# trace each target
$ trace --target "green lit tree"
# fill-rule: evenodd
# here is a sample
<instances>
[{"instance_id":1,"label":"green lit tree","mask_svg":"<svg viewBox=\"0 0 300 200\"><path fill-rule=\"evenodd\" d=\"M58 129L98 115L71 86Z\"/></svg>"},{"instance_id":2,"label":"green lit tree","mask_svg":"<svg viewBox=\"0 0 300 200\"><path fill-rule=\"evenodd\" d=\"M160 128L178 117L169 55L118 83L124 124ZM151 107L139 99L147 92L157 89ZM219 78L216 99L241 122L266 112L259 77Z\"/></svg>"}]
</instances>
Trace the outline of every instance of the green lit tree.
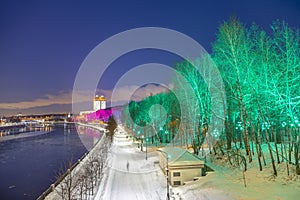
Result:
<instances>
[{"instance_id":1,"label":"green lit tree","mask_svg":"<svg viewBox=\"0 0 300 200\"><path fill-rule=\"evenodd\" d=\"M292 29L284 22L277 21L272 24L271 28L273 32L273 44L276 52L274 61L276 64L276 68L274 68L274 74L277 78L272 91L276 104L276 109L281 113L279 113L281 121L286 127L286 132L288 139L288 162L292 164L292 152L294 147L294 154L296 169L297 174L300 174L299 161L299 131L300 123L299 125L300 99L300 94L299 90L300 84L300 41L299 30Z\"/></svg>"},{"instance_id":2,"label":"green lit tree","mask_svg":"<svg viewBox=\"0 0 300 200\"><path fill-rule=\"evenodd\" d=\"M214 59L218 66L224 79L225 83L227 98L227 107L226 130L227 148L230 149L231 140L240 142L240 146L245 145L246 152L251 163L251 154L256 151L259 163L260 170L262 170L262 164L261 157L265 161L261 144L266 143L268 148L275 176L277 173L274 155L276 155L277 164L282 160L286 160L287 164L293 162L292 153L293 151L297 175L299 171L299 108L300 64L299 31L288 27L286 23L277 21L271 25L272 33L270 36L263 30L254 24L249 30L235 18L232 18L220 26L216 41L213 48L214 52ZM287 153L283 153L284 149L288 149ZM243 135L243 140L239 137ZM281 146L280 150L277 145Z\"/></svg>"},{"instance_id":3,"label":"green lit tree","mask_svg":"<svg viewBox=\"0 0 300 200\"><path fill-rule=\"evenodd\" d=\"M217 39L213 46L214 54L214 59L220 70L224 80L227 93L228 102L234 102L227 105L230 106L237 105L237 109L232 110L228 113L227 120L232 119L235 126L236 126L236 119L240 124L239 131L241 131L243 138L243 142L250 162L252 161L251 148L250 150L249 134L247 125L248 121L248 112L246 109L249 99L248 93L249 93L249 72L254 61L251 55L253 47L245 26L235 18L231 18L229 22L225 22L219 27L219 31L217 35ZM239 144L242 144L241 139Z\"/></svg>"},{"instance_id":4,"label":"green lit tree","mask_svg":"<svg viewBox=\"0 0 300 200\"><path fill-rule=\"evenodd\" d=\"M231 18L228 22L224 22L219 28L217 39L213 45L213 58L223 78L226 92L226 116L224 133L213 149L216 154L219 148L222 154L227 151L228 155L233 151L233 155L240 157L247 155L248 162L252 162L252 157L256 152L260 171L266 163L265 156L269 155L273 169L273 176L277 175L276 163L285 161L289 172L289 165L295 165L296 173L300 174L299 158L300 116L300 43L299 30L290 28L285 22L276 21L271 26L271 35L256 25L248 28L235 18ZM206 135L207 126L211 123L211 102L216 101L209 96L210 81L213 77L205 67L209 55L202 55L199 59L182 61L176 65L177 75L174 79L174 95L170 92L152 95L139 102L132 102L127 105L128 111L124 111L125 118L123 123L132 130L136 130L144 122L153 132L155 141L162 143L168 142L176 137L179 141L178 146L193 147L195 153L199 153L203 140ZM131 116L132 120L128 120L127 116ZM262 150L266 146L267 153ZM202 70L200 75L197 69Z\"/></svg>"},{"instance_id":5,"label":"green lit tree","mask_svg":"<svg viewBox=\"0 0 300 200\"><path fill-rule=\"evenodd\" d=\"M139 137L146 132L146 137L153 143L170 143L175 136L177 132L175 128L171 126L170 127L170 123L175 120L180 116L180 107L178 102L175 96L172 92L167 92L154 95L147 97L141 101L137 102L133 101L124 107L123 111L123 123L128 129L127 131L139 139ZM142 131L142 129L146 129Z\"/></svg>"},{"instance_id":6,"label":"green lit tree","mask_svg":"<svg viewBox=\"0 0 300 200\"><path fill-rule=\"evenodd\" d=\"M198 154L205 138L206 131L203 131L210 122L211 110L210 105L211 101L208 89L210 83L212 78L208 70L207 66L210 61L209 55L202 55L197 59L193 61L189 61L187 60L177 64L176 69L179 73L175 80L175 89L180 96L181 101L181 105L184 106L184 111L185 112L181 113L182 119L182 130L180 130L185 138L185 145L187 146L192 145L195 154ZM207 81L206 83L202 76L206 76L205 77ZM198 73L201 69L202 74Z\"/></svg>"},{"instance_id":7,"label":"green lit tree","mask_svg":"<svg viewBox=\"0 0 300 200\"><path fill-rule=\"evenodd\" d=\"M253 58L254 56L255 61L251 70L250 84L248 85L251 87L252 105L252 111L250 116L251 120L251 129L253 137L253 141L255 141L255 147L259 164L260 172L262 169L262 164L261 157L264 160L261 144L262 137L264 133L262 133L262 125L265 124L267 117L267 111L273 110L274 104L274 98L270 98L270 91L273 84L272 83L274 80L270 72L273 71L274 65L273 56L274 58L274 49L271 38L262 29L255 25L253 25L250 30L251 38L253 43L254 49ZM276 171L273 157L272 158L273 167L275 173ZM271 152L271 158L273 156L272 151ZM269 150L271 150L269 143Z\"/></svg>"}]
</instances>

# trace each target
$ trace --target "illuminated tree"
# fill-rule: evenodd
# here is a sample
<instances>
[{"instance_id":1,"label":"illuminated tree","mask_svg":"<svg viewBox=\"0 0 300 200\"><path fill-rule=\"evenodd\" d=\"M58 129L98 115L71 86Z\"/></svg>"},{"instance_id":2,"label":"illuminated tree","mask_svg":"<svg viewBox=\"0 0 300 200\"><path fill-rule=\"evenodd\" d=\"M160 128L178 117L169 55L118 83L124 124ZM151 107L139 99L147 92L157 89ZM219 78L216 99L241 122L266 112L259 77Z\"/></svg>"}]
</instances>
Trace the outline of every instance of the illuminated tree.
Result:
<instances>
[{"instance_id":1,"label":"illuminated tree","mask_svg":"<svg viewBox=\"0 0 300 200\"><path fill-rule=\"evenodd\" d=\"M209 62L209 55L202 55L197 59L193 61L189 61L187 60L177 64L176 69L179 73L175 80L175 89L177 94L180 95L181 105L184 106L184 111L185 112L181 113L182 117L182 122L183 130L181 130L186 139L186 145L192 145L195 154L198 154L201 147L203 143L205 136L205 131L203 131L210 122L211 111L210 104L211 103L210 96L208 90L209 85L212 78L207 69L207 66ZM201 69L202 74L199 73L198 69ZM204 78L209 81L205 82ZM207 77L202 77L204 75Z\"/></svg>"},{"instance_id":2,"label":"illuminated tree","mask_svg":"<svg viewBox=\"0 0 300 200\"><path fill-rule=\"evenodd\" d=\"M228 105L229 106L237 105L238 109L234 111L230 109L227 117L229 121L230 117L234 122L235 127L237 125L235 122L236 118L241 123L239 128L242 133L246 151L250 162L252 161L252 157L250 148L248 128L247 125L248 114L246 108L249 99L247 95L249 91L249 70L253 63L253 58L251 55L252 48L252 44L244 26L235 18L231 18L229 22L225 22L220 26L219 31L217 35L217 39L213 46L214 54L214 59L218 66L220 70L224 80L227 93L228 102L233 102Z\"/></svg>"},{"instance_id":3,"label":"illuminated tree","mask_svg":"<svg viewBox=\"0 0 300 200\"><path fill-rule=\"evenodd\" d=\"M127 105L123 108L122 115L122 120L125 125L128 132L136 136L138 140L143 136L147 140L151 141L151 143L170 143L175 136L177 132L170 124L180 116L180 107L178 102L175 96L172 92L167 92L154 95L147 97L139 102L132 101Z\"/></svg>"},{"instance_id":4,"label":"illuminated tree","mask_svg":"<svg viewBox=\"0 0 300 200\"><path fill-rule=\"evenodd\" d=\"M286 128L288 136L288 147L289 151L288 162L292 163L291 162L291 152L294 147L294 154L296 169L297 174L300 174L299 161L299 129L300 125L299 123L300 101L300 93L299 89L300 85L300 43L299 30L295 30L291 28L284 22L275 21L271 26L273 33L273 43L275 47L275 53L276 51L274 62L276 63L276 67L274 71L274 76L276 76L277 80L274 84L275 86L272 91L276 101L276 108L280 113L281 123L283 123Z\"/></svg>"},{"instance_id":5,"label":"illuminated tree","mask_svg":"<svg viewBox=\"0 0 300 200\"><path fill-rule=\"evenodd\" d=\"M300 173L299 164L299 114L300 96L299 92L300 82L300 62L299 31L289 28L286 23L277 21L271 25L272 35L268 37L267 33L255 25L248 29L235 18L231 18L228 22L223 23L220 27L217 36L217 40L214 44L214 59L218 66L224 79L227 98L227 109L226 130L227 148L230 149L231 139L235 142L238 139L240 143L240 147L244 144L250 163L252 159L251 153L257 152L260 170L262 170L262 166L261 157L265 161L261 145L264 141L267 144L275 176L277 173L275 159L273 155L275 150L277 162L280 163L280 157L288 163L292 163L292 152L294 152L294 157L297 173ZM288 143L288 156L284 156L285 143ZM281 153L279 152L278 145L281 145ZM239 139L242 132L243 141Z\"/></svg>"},{"instance_id":6,"label":"illuminated tree","mask_svg":"<svg viewBox=\"0 0 300 200\"><path fill-rule=\"evenodd\" d=\"M252 157L256 152L260 171L266 164L264 145L267 149L273 169L273 175L277 175L276 163L286 161L288 174L290 164L296 165L296 174L300 174L299 158L300 138L300 42L299 31L288 27L286 23L277 21L271 25L271 35L256 25L247 28L235 18L231 18L228 22L224 22L219 28L217 39L213 45L213 58L218 67L224 81L226 93L226 116L224 133L214 147L215 154L219 148L222 154L231 151L239 157L248 156L248 162L252 162ZM203 55L195 60L186 60L176 64L175 68L178 73L174 79L174 94L171 92L152 95L139 102L132 102L127 105L128 110L123 115L125 124L133 130L143 123L150 125L155 136L154 140L160 143L167 143L176 136L180 141L178 145L188 147L192 146L196 155L200 151L203 140L206 135L207 127L211 122L211 104L214 100L209 96L210 81L213 77L205 67L208 62L209 55ZM125 119L130 115L133 121ZM202 70L200 75L197 69ZM244 147L246 151L241 151Z\"/></svg>"}]
</instances>

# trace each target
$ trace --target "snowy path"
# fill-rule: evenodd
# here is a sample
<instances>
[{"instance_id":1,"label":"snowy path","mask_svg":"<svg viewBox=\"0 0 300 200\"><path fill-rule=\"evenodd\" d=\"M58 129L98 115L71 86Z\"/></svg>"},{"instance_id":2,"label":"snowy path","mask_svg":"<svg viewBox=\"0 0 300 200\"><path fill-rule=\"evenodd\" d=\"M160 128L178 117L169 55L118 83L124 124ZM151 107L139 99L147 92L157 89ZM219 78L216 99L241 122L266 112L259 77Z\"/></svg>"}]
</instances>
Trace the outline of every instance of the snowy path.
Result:
<instances>
[{"instance_id":1,"label":"snowy path","mask_svg":"<svg viewBox=\"0 0 300 200\"><path fill-rule=\"evenodd\" d=\"M158 159L156 152L152 152L148 154L148 161L145 160L145 152L142 152L127 143L118 143L113 145L110 154L109 166L106 173L108 176L106 182L101 184L97 195L95 199L99 199L108 200L106 199L115 200L129 199L134 200L152 200L165 199L166 195L166 185L165 178L161 170L158 165L154 165L155 159ZM127 171L127 161L129 164L129 168Z\"/></svg>"}]
</instances>

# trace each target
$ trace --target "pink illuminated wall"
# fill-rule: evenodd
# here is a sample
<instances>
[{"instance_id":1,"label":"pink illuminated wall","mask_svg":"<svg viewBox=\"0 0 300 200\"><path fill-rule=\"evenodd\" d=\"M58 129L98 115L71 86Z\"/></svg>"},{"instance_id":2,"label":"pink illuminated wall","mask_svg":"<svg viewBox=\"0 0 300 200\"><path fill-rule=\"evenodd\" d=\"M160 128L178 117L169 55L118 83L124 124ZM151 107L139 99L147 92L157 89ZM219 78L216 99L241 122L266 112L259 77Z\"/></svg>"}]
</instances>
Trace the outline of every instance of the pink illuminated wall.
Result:
<instances>
[{"instance_id":1,"label":"pink illuminated wall","mask_svg":"<svg viewBox=\"0 0 300 200\"><path fill-rule=\"evenodd\" d=\"M106 122L108 119L112 114L112 110L111 109L107 109L105 110L99 110L92 113L86 115L86 120L89 121L97 120L101 120Z\"/></svg>"}]
</instances>

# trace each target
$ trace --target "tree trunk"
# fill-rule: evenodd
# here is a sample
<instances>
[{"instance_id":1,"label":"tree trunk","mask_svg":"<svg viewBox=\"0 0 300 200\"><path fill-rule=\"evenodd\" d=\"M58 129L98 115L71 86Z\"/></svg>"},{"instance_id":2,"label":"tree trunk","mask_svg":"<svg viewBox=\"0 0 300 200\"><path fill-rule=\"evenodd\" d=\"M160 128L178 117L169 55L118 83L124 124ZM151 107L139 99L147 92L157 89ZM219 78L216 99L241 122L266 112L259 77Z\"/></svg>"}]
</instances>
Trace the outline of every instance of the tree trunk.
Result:
<instances>
[{"instance_id":1,"label":"tree trunk","mask_svg":"<svg viewBox=\"0 0 300 200\"><path fill-rule=\"evenodd\" d=\"M299 160L299 137L297 134L295 143L294 148L294 154L295 160L296 170L296 174L299 175L300 175L300 171Z\"/></svg>"},{"instance_id":2,"label":"tree trunk","mask_svg":"<svg viewBox=\"0 0 300 200\"><path fill-rule=\"evenodd\" d=\"M249 158L249 163L253 162L252 161L252 156L250 147L249 138L248 130L247 126L246 122L247 124L247 113L245 109L244 103L242 101L242 110L241 114L243 114L242 118L243 120L243 125L244 131L243 129L244 137L244 142L246 150L246 154Z\"/></svg>"},{"instance_id":3,"label":"tree trunk","mask_svg":"<svg viewBox=\"0 0 300 200\"><path fill-rule=\"evenodd\" d=\"M260 136L260 124L258 119L258 125L257 134L256 143L255 147L256 145L257 156L259 164L259 168L261 172L262 170L261 156L260 143L260 138L259 140Z\"/></svg>"},{"instance_id":4,"label":"tree trunk","mask_svg":"<svg viewBox=\"0 0 300 200\"><path fill-rule=\"evenodd\" d=\"M265 133L266 133L266 135L267 143L271 159L273 169L273 173L276 177L277 175L277 171L274 158L273 155L271 146L269 141L267 129Z\"/></svg>"},{"instance_id":5,"label":"tree trunk","mask_svg":"<svg viewBox=\"0 0 300 200\"><path fill-rule=\"evenodd\" d=\"M274 144L276 152L277 162L279 164L280 164L279 151L278 152L277 141L277 133L276 128L274 131L274 128L271 128L274 140ZM275 136L274 134L275 132Z\"/></svg>"},{"instance_id":6,"label":"tree trunk","mask_svg":"<svg viewBox=\"0 0 300 200\"><path fill-rule=\"evenodd\" d=\"M230 150L231 149L232 135L231 131L234 129L231 129L230 123L229 121L229 117L225 120L225 126L226 138L227 146L227 150ZM229 116L229 114L227 115Z\"/></svg>"}]
</instances>

